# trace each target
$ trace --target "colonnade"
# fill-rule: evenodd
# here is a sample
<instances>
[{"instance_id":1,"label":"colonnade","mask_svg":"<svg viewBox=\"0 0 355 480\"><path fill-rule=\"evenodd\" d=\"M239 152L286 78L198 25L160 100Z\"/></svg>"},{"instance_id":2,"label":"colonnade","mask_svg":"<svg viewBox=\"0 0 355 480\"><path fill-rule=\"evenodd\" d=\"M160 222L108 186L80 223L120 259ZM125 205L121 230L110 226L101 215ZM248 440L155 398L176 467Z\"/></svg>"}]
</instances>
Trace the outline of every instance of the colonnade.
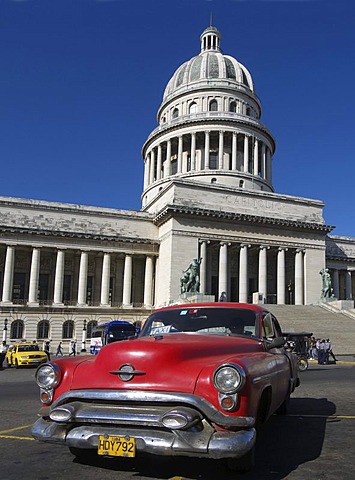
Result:
<instances>
[{"instance_id":1,"label":"colonnade","mask_svg":"<svg viewBox=\"0 0 355 480\"><path fill-rule=\"evenodd\" d=\"M12 245L7 245L5 259L1 303L4 305L13 303L13 285L14 279L16 246ZM41 249L37 247L32 247L28 287L28 294L27 305L34 306L38 305L39 280L40 272ZM66 249L56 249L53 296L53 305L63 305L63 291L65 268ZM79 306L87 306L87 290L89 255L89 251L82 250L80 253L80 258L77 282L77 296L73 301ZM110 306L109 293L110 295L111 261L114 254L109 252L103 252L102 265L100 276L100 306ZM154 255L145 255L143 296L142 303L146 306L153 306L154 266ZM124 253L122 306L128 306L132 304L132 271L134 253Z\"/></svg>"},{"instance_id":2,"label":"colonnade","mask_svg":"<svg viewBox=\"0 0 355 480\"><path fill-rule=\"evenodd\" d=\"M258 250L257 292L266 299L268 294L276 293L277 304L286 304L286 292L289 287L286 284L286 252L289 248L277 247L276 263L275 267L276 277L276 292L270 292L268 286L268 252L271 247L264 245L257 246L253 245ZM292 292L294 296L292 300L295 305L303 305L305 301L305 271L304 267L305 261L305 250L295 248L291 250L294 257L294 265L292 268L293 279ZM239 244L238 266L239 276L238 280L239 286L239 302L248 302L253 292L249 292L248 251L253 246L248 244ZM228 293L228 287L230 282L229 275L229 267L230 261L229 248L233 245L228 242L219 242L218 281L218 297L223 292ZM200 242L200 258L202 259L200 269L200 279L201 283L200 288L201 293L208 293L208 273L207 269L208 259L208 247L209 241L205 240Z\"/></svg>"},{"instance_id":3,"label":"colonnade","mask_svg":"<svg viewBox=\"0 0 355 480\"><path fill-rule=\"evenodd\" d=\"M148 150L145 158L144 179L144 189L154 182L174 174L182 174L190 171L213 170L241 171L262 178L271 183L271 153L270 149L263 140L253 135L224 130L208 130L201 132L193 132L186 134L181 134L176 137L165 140ZM211 152L216 154L212 160ZM238 148L238 143L243 146Z\"/></svg>"},{"instance_id":4,"label":"colonnade","mask_svg":"<svg viewBox=\"0 0 355 480\"><path fill-rule=\"evenodd\" d=\"M352 300L354 299L353 288L353 280L355 269L353 270L337 268L332 268L334 269L330 269L332 282L333 293L336 299ZM341 276L344 279L341 282Z\"/></svg>"}]
</instances>

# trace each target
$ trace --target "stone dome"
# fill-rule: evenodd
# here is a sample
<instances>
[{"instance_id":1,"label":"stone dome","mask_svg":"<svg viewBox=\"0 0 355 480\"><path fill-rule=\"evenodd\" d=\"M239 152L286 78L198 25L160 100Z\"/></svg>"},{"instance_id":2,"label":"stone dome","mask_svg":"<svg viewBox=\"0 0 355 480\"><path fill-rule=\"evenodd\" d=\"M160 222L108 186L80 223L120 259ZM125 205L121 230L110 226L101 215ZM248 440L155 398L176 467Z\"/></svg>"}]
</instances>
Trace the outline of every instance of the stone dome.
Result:
<instances>
[{"instance_id":1,"label":"stone dome","mask_svg":"<svg viewBox=\"0 0 355 480\"><path fill-rule=\"evenodd\" d=\"M233 88L254 92L254 87L252 78L247 68L231 56L223 54L220 49L220 43L221 33L214 27L210 25L201 35L201 52L180 66L175 72L168 83L165 90L163 98L163 102L188 90L203 88L213 85L224 83Z\"/></svg>"}]
</instances>

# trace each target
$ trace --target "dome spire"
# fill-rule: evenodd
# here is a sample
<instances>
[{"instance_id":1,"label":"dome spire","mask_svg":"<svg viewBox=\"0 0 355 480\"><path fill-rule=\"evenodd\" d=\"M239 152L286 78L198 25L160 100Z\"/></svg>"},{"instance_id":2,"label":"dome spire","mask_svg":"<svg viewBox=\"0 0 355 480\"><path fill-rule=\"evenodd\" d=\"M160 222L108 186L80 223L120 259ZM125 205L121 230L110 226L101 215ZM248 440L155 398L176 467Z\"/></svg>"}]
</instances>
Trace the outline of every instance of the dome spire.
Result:
<instances>
[{"instance_id":1,"label":"dome spire","mask_svg":"<svg viewBox=\"0 0 355 480\"><path fill-rule=\"evenodd\" d=\"M210 26L204 30L200 37L201 43L201 53L211 51L215 51L220 52L220 43L221 35L217 28L212 25L212 13L211 15L210 22Z\"/></svg>"}]
</instances>

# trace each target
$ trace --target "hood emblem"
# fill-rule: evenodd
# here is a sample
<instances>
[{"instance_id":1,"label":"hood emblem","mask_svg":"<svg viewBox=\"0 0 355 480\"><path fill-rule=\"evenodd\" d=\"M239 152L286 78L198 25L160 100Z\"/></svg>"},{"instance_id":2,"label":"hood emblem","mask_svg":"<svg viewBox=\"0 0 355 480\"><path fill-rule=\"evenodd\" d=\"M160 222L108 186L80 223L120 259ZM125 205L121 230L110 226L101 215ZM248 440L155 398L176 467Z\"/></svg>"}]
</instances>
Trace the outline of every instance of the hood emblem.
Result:
<instances>
[{"instance_id":1,"label":"hood emblem","mask_svg":"<svg viewBox=\"0 0 355 480\"><path fill-rule=\"evenodd\" d=\"M111 374L116 374L119 376L121 380L127 382L131 380L137 375L144 375L147 373L146 372L138 370L134 370L136 369L130 364L124 364L120 366L118 370L114 370L109 372Z\"/></svg>"}]
</instances>

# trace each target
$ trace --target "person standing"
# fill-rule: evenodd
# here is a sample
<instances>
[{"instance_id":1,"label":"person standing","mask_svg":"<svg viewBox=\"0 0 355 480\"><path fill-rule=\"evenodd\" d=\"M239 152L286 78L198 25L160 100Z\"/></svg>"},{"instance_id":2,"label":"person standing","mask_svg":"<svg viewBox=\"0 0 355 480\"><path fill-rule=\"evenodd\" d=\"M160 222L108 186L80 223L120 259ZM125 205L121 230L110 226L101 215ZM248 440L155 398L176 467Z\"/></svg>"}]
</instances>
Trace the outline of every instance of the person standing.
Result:
<instances>
[{"instance_id":1,"label":"person standing","mask_svg":"<svg viewBox=\"0 0 355 480\"><path fill-rule=\"evenodd\" d=\"M326 340L322 339L319 345L318 354L318 364L323 365L325 364L326 358L326 346L325 341Z\"/></svg>"},{"instance_id":2,"label":"person standing","mask_svg":"<svg viewBox=\"0 0 355 480\"><path fill-rule=\"evenodd\" d=\"M4 340L0 346L0 370L4 369L3 368L3 363L5 359L7 350L8 348L6 344L6 340L5 342Z\"/></svg>"},{"instance_id":3,"label":"person standing","mask_svg":"<svg viewBox=\"0 0 355 480\"><path fill-rule=\"evenodd\" d=\"M331 344L330 339L326 339L326 343L328 347L328 364L330 355L333 359L333 360L335 364L337 360L336 359L332 349L332 342Z\"/></svg>"},{"instance_id":4,"label":"person standing","mask_svg":"<svg viewBox=\"0 0 355 480\"><path fill-rule=\"evenodd\" d=\"M62 341L60 341L57 348L56 356L60 356L59 355L63 356L63 352Z\"/></svg>"}]
</instances>

